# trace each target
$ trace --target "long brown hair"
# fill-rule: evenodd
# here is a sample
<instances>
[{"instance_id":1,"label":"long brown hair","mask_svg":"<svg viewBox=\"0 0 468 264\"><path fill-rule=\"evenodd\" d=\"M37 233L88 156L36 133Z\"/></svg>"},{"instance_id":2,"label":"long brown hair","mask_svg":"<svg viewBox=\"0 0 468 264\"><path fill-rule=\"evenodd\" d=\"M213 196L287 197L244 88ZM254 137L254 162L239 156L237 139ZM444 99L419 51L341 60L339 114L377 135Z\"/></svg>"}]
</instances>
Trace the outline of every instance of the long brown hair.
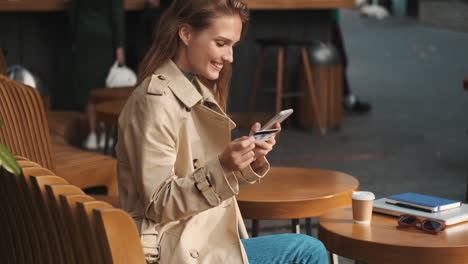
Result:
<instances>
[{"instance_id":1,"label":"long brown hair","mask_svg":"<svg viewBox=\"0 0 468 264\"><path fill-rule=\"evenodd\" d=\"M249 13L246 5L240 0L173 0L171 6L163 13L157 28L157 33L150 49L140 64L138 72L138 85L145 79L152 75L156 70L170 59L174 59L181 40L178 34L180 28L186 24L198 31L204 30L210 26L214 18L226 15L239 15L242 25L241 40L245 34L248 22ZM227 99L232 71L231 63L225 62L217 80L211 81L198 76L202 82L209 87L211 91L222 108L226 110Z\"/></svg>"}]
</instances>

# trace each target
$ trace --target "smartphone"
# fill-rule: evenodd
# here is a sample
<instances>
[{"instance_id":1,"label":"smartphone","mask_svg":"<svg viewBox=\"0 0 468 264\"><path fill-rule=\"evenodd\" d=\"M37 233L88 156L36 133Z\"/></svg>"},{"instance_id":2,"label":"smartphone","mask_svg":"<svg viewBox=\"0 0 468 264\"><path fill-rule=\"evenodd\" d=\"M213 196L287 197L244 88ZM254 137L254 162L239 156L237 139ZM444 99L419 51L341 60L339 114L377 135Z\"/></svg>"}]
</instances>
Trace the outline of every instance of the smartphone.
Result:
<instances>
[{"instance_id":1,"label":"smartphone","mask_svg":"<svg viewBox=\"0 0 468 264\"><path fill-rule=\"evenodd\" d=\"M261 127L260 131L268 129L272 129L275 123L280 123L282 122L293 113L293 109L288 109L282 111L277 114L271 119L262 127Z\"/></svg>"},{"instance_id":2,"label":"smartphone","mask_svg":"<svg viewBox=\"0 0 468 264\"><path fill-rule=\"evenodd\" d=\"M254 133L254 135L253 135L256 141L259 142L267 141L275 135L275 133L279 131L280 130L276 128L274 129L261 130Z\"/></svg>"}]
</instances>

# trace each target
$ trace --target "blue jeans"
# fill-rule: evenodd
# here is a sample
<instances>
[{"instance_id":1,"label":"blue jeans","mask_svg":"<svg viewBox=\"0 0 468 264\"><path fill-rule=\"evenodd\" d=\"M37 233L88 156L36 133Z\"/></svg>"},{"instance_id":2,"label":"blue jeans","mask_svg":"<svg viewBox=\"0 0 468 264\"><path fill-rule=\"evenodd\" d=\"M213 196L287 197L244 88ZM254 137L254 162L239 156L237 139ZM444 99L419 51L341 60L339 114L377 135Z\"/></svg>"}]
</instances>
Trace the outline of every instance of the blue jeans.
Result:
<instances>
[{"instance_id":1,"label":"blue jeans","mask_svg":"<svg viewBox=\"0 0 468 264\"><path fill-rule=\"evenodd\" d=\"M246 251L250 264L328 264L328 254L323 244L318 240L310 236L299 234L280 234L278 235L273 235L244 239L242 241Z\"/></svg>"}]
</instances>

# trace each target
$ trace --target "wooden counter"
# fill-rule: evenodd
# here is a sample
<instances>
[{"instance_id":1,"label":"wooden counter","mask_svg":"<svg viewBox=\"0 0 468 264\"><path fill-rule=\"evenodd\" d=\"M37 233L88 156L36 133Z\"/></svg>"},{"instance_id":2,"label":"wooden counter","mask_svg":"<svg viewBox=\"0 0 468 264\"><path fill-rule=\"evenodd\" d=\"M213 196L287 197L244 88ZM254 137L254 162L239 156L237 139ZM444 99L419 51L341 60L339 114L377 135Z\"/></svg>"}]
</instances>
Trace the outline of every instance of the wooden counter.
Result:
<instances>
[{"instance_id":1,"label":"wooden counter","mask_svg":"<svg viewBox=\"0 0 468 264\"><path fill-rule=\"evenodd\" d=\"M351 8L355 7L355 0L243 0L248 5L250 9L312 9L318 9L341 8Z\"/></svg>"},{"instance_id":2,"label":"wooden counter","mask_svg":"<svg viewBox=\"0 0 468 264\"><path fill-rule=\"evenodd\" d=\"M318 9L341 8L351 8L355 7L355 0L244 0L252 10L283 10L302 9ZM67 1L61 0L0 0L0 11L26 11L37 12L60 11L65 10ZM126 10L140 10L144 8L145 0L125 0L125 6Z\"/></svg>"},{"instance_id":3,"label":"wooden counter","mask_svg":"<svg viewBox=\"0 0 468 264\"><path fill-rule=\"evenodd\" d=\"M66 7L68 1L62 0L0 0L0 11L14 11L37 12L64 11ZM126 10L140 10L144 8L145 0L125 0L125 6Z\"/></svg>"}]
</instances>

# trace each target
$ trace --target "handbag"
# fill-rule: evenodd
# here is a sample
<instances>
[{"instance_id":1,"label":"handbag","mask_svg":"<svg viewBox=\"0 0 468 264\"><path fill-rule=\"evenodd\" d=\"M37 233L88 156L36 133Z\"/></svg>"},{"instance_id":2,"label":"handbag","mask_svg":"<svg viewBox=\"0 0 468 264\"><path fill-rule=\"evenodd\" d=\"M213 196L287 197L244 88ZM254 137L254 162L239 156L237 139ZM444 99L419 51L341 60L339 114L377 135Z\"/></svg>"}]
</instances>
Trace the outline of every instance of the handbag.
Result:
<instances>
[{"instance_id":1,"label":"handbag","mask_svg":"<svg viewBox=\"0 0 468 264\"><path fill-rule=\"evenodd\" d=\"M128 67L124 65L119 65L117 61L111 66L105 82L107 88L111 88L124 87L133 86L137 83L137 79L136 75L133 70Z\"/></svg>"}]
</instances>

